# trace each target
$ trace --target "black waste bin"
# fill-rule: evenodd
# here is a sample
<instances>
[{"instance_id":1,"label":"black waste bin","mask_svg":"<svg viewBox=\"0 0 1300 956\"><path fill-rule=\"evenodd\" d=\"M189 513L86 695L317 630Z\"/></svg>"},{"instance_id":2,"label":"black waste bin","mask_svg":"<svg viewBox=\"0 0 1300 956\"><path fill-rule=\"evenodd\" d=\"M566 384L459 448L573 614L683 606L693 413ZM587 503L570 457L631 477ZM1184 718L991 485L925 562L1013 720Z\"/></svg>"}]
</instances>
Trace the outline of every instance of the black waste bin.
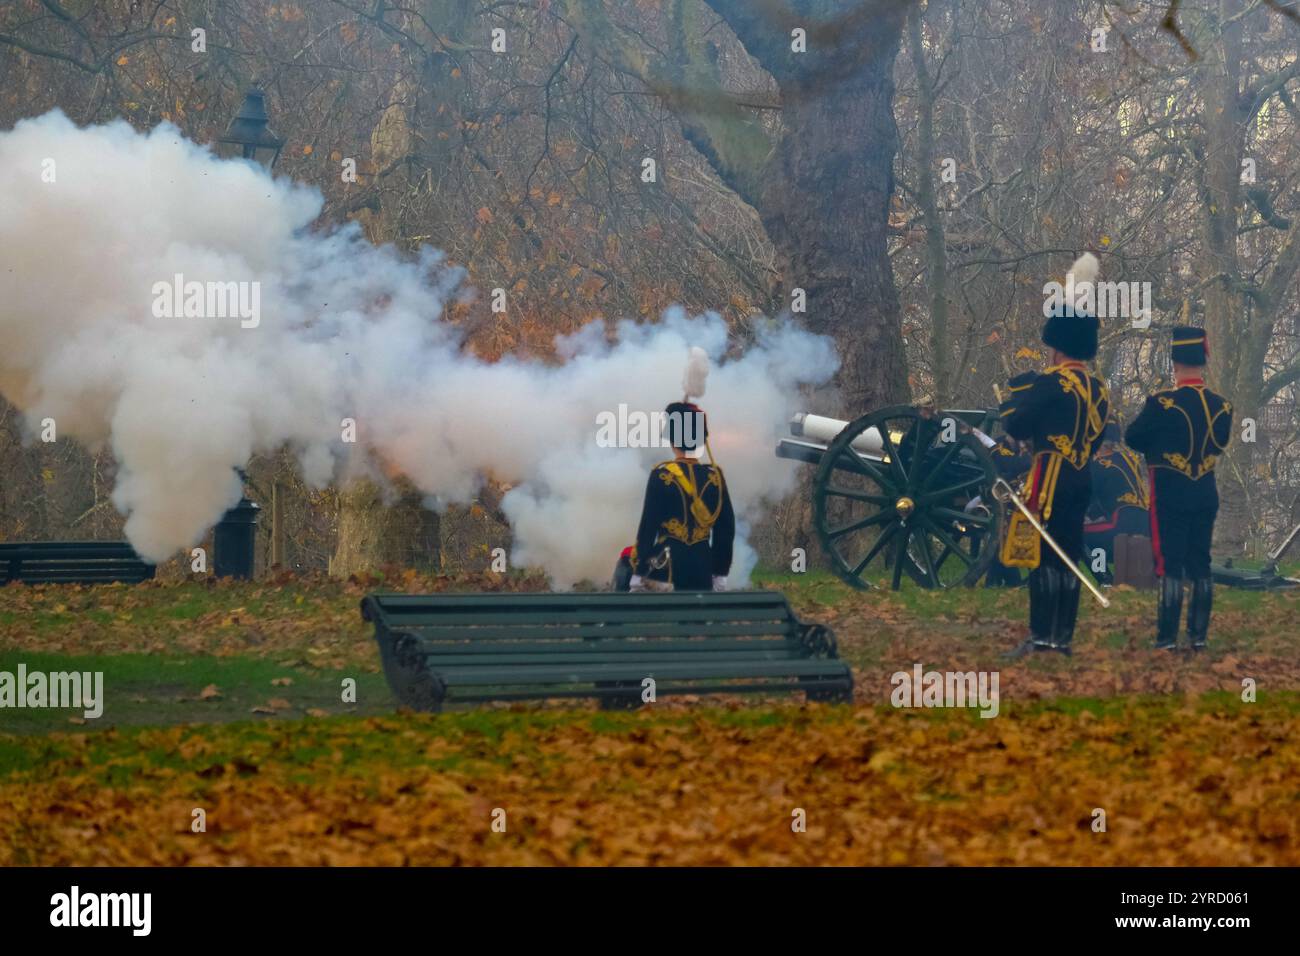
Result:
<instances>
[{"instance_id":1,"label":"black waste bin","mask_svg":"<svg viewBox=\"0 0 1300 956\"><path fill-rule=\"evenodd\" d=\"M214 542L213 570L216 577L233 577L239 579L251 579L254 575L256 530L261 508L245 496L237 505L225 513L214 529Z\"/></svg>"}]
</instances>

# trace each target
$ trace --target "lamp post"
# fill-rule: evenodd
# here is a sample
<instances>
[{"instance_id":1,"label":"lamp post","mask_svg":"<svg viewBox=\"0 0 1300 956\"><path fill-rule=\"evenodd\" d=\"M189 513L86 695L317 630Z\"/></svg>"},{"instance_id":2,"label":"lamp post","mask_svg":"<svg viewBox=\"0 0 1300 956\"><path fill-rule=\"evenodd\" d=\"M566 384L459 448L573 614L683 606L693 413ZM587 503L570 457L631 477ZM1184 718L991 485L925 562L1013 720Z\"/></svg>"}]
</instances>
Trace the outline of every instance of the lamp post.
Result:
<instances>
[{"instance_id":1,"label":"lamp post","mask_svg":"<svg viewBox=\"0 0 1300 956\"><path fill-rule=\"evenodd\" d=\"M253 578L255 569L255 553L256 533L260 509L257 504L245 496L237 505L225 513L214 529L213 547L214 551L213 572L216 577L230 577L246 580Z\"/></svg>"},{"instance_id":2,"label":"lamp post","mask_svg":"<svg viewBox=\"0 0 1300 956\"><path fill-rule=\"evenodd\" d=\"M268 171L272 170L284 143L269 129L263 91L255 84L246 93L244 101L222 137L218 138L218 154L228 158L240 157L256 162ZM255 568L255 540L260 507L244 495L236 506L227 511L214 528L214 576L252 579ZM242 470L238 470L242 481L244 477Z\"/></svg>"},{"instance_id":3,"label":"lamp post","mask_svg":"<svg viewBox=\"0 0 1300 956\"><path fill-rule=\"evenodd\" d=\"M269 171L274 165L284 144L268 127L268 118L265 107L264 92L255 84L247 92L238 113L231 121L225 134L217 140L219 154L230 158L239 157L255 161Z\"/></svg>"},{"instance_id":4,"label":"lamp post","mask_svg":"<svg viewBox=\"0 0 1300 956\"><path fill-rule=\"evenodd\" d=\"M234 507L225 512L213 529L213 572L215 577L230 577L247 580L254 577L256 534L260 508L245 493ZM241 484L246 481L246 475L242 469L236 468Z\"/></svg>"}]
</instances>

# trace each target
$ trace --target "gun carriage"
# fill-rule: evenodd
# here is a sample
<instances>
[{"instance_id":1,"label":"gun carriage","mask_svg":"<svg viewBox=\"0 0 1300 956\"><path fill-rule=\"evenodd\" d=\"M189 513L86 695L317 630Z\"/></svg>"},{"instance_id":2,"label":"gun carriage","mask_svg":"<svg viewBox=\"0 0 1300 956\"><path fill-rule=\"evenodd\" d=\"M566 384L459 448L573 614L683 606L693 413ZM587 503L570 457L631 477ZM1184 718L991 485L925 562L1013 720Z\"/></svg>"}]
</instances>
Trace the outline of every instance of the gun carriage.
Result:
<instances>
[{"instance_id":1,"label":"gun carriage","mask_svg":"<svg viewBox=\"0 0 1300 956\"><path fill-rule=\"evenodd\" d=\"M891 406L867 414L851 422L803 413L790 420L791 435L777 443L776 456L816 466L813 482L814 526L822 548L837 576L856 588L889 587L898 590L905 576L925 588L973 586L982 578L996 555L1005 516L1004 506L992 495L997 472L985 440L997 416L996 410L974 409L924 410L909 406Z\"/></svg>"}]
</instances>

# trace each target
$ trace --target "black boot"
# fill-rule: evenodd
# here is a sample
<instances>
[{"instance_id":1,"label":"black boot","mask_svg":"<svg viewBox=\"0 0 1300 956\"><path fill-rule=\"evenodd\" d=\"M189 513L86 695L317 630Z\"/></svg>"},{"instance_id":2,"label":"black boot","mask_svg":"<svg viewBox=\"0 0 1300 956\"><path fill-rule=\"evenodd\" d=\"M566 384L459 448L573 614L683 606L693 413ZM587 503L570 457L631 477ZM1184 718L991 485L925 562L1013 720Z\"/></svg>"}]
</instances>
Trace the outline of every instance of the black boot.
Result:
<instances>
[{"instance_id":1,"label":"black boot","mask_svg":"<svg viewBox=\"0 0 1300 956\"><path fill-rule=\"evenodd\" d=\"M1068 656L1071 656L1071 644L1079 607L1081 584L1079 578L1068 571L1061 572L1061 585L1053 637L1054 649Z\"/></svg>"},{"instance_id":2,"label":"black boot","mask_svg":"<svg viewBox=\"0 0 1300 956\"><path fill-rule=\"evenodd\" d=\"M1041 566L1029 572L1028 581L1030 604L1030 635L1028 639L1004 656L1008 658L1020 658L1034 651L1045 651L1053 649L1054 643L1053 637L1060 592L1060 570L1053 566Z\"/></svg>"},{"instance_id":3,"label":"black boot","mask_svg":"<svg viewBox=\"0 0 1300 956\"><path fill-rule=\"evenodd\" d=\"M1206 645L1213 600L1213 579L1207 576L1192 580L1190 604L1188 611L1187 628L1188 640L1192 650L1197 651L1204 649Z\"/></svg>"},{"instance_id":4,"label":"black boot","mask_svg":"<svg viewBox=\"0 0 1300 956\"><path fill-rule=\"evenodd\" d=\"M1156 649L1176 650L1183 600L1183 582L1181 577L1164 576L1160 580Z\"/></svg>"}]
</instances>

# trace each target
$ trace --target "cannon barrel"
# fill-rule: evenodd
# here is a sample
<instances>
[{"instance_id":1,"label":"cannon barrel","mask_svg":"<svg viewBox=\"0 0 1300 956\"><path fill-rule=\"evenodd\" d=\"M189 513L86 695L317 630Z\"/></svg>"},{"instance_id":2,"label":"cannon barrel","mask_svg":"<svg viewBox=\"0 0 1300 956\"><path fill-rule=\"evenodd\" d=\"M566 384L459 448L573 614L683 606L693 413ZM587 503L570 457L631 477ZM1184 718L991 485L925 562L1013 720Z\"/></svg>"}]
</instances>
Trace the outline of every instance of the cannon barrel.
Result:
<instances>
[{"instance_id":1,"label":"cannon barrel","mask_svg":"<svg viewBox=\"0 0 1300 956\"><path fill-rule=\"evenodd\" d=\"M788 428L793 437L780 440L775 451L776 457L815 465L819 464L827 448L851 422L800 411L791 417ZM878 428L868 427L850 443L854 452L866 459L879 462L885 460L882 441ZM940 420L951 417L976 428L997 413L979 409L954 409L939 411L936 416ZM904 432L891 429L891 439L896 448L904 441ZM980 437L986 446L992 443L990 439Z\"/></svg>"},{"instance_id":2,"label":"cannon barrel","mask_svg":"<svg viewBox=\"0 0 1300 956\"><path fill-rule=\"evenodd\" d=\"M775 454L779 458L797 461L808 464L819 465L829 445L850 422L823 416L800 412L793 415L789 423L789 429L793 437L780 439ZM884 460L882 444L878 430L872 428L852 442L853 451L864 459L879 462ZM901 439L901 434L894 436L896 442Z\"/></svg>"},{"instance_id":3,"label":"cannon barrel","mask_svg":"<svg viewBox=\"0 0 1300 956\"><path fill-rule=\"evenodd\" d=\"M791 434L825 446L829 445L850 422L803 412L795 414L791 419L790 427ZM878 429L870 428L852 442L852 447L858 452L877 456L881 454L883 447Z\"/></svg>"}]
</instances>

